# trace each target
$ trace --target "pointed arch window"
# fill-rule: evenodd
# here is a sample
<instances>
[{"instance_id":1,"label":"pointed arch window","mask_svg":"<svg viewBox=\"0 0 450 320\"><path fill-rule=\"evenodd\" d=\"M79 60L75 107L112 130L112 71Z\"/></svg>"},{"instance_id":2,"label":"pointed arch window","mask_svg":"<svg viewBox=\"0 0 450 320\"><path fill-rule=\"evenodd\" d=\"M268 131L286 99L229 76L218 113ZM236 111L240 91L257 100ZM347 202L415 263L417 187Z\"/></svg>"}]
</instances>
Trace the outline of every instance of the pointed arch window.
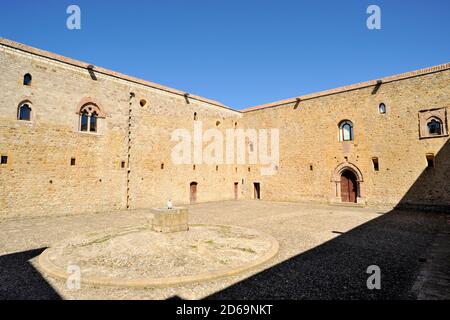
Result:
<instances>
[{"instance_id":1,"label":"pointed arch window","mask_svg":"<svg viewBox=\"0 0 450 320\"><path fill-rule=\"evenodd\" d=\"M339 125L339 133L340 141L352 141L354 140L354 136L353 123L350 121L348 120L344 120L346 121L342 121Z\"/></svg>"},{"instance_id":2,"label":"pointed arch window","mask_svg":"<svg viewBox=\"0 0 450 320\"><path fill-rule=\"evenodd\" d=\"M89 132L94 133L98 131L98 120L100 112L99 107L93 104L86 104L81 108L79 113L80 117L80 120L79 131L84 132Z\"/></svg>"},{"instance_id":3,"label":"pointed arch window","mask_svg":"<svg viewBox=\"0 0 450 320\"><path fill-rule=\"evenodd\" d=\"M448 136L448 127L447 112L447 108L443 107L441 108L437 108L419 111L419 139L436 138L444 137Z\"/></svg>"},{"instance_id":4,"label":"pointed arch window","mask_svg":"<svg viewBox=\"0 0 450 320\"><path fill-rule=\"evenodd\" d=\"M24 102L19 105L18 112L18 120L27 121L31 121L31 117L32 109L29 102Z\"/></svg>"},{"instance_id":5,"label":"pointed arch window","mask_svg":"<svg viewBox=\"0 0 450 320\"><path fill-rule=\"evenodd\" d=\"M431 118L431 120L427 122L428 133L431 135L442 135L442 122L437 118Z\"/></svg>"}]
</instances>

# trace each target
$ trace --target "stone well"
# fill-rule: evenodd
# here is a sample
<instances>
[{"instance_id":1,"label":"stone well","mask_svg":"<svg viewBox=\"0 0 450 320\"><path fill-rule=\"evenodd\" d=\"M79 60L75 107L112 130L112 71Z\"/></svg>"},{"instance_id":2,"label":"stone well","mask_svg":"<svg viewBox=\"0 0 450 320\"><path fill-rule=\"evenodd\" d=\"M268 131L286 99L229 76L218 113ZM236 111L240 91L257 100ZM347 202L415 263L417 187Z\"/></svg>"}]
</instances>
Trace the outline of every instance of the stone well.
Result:
<instances>
[{"instance_id":1,"label":"stone well","mask_svg":"<svg viewBox=\"0 0 450 320\"><path fill-rule=\"evenodd\" d=\"M174 207L173 209L161 208L157 208L151 209L147 216L149 228L153 231L158 232L165 233L169 233L185 231L189 231L188 220L188 209L183 207Z\"/></svg>"}]
</instances>

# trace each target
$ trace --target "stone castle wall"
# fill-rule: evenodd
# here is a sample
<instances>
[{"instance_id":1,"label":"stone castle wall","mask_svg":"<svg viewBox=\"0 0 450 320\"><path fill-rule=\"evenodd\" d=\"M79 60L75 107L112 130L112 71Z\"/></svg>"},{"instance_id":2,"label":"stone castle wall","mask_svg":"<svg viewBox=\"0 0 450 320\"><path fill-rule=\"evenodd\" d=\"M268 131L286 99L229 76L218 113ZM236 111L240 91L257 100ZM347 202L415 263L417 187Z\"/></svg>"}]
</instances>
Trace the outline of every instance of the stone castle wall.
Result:
<instances>
[{"instance_id":1,"label":"stone castle wall","mask_svg":"<svg viewBox=\"0 0 450 320\"><path fill-rule=\"evenodd\" d=\"M214 166L198 164L195 171L192 165L175 166L171 164L171 131L177 128L192 129L194 111L207 129L220 121L220 130L232 127L243 116L238 112L193 98L186 98L182 95L96 72L94 81L87 69L53 60L10 47L0 46L0 67L2 94L0 98L0 154L8 157L7 164L0 167L0 217L80 213L164 205L170 196L175 203L189 203L189 182L198 182L198 201L210 201L234 198L233 183L238 180L231 166L220 166L217 172ZM79 132L79 109L85 102L94 102L106 116L99 120L98 133ZM18 106L24 101L29 101L32 108L32 121L17 121ZM27 72L32 75L32 86L23 86L23 77ZM148 102L143 108L139 102L144 99ZM75 158L75 166L71 165L71 158Z\"/></svg>"},{"instance_id":2,"label":"stone castle wall","mask_svg":"<svg viewBox=\"0 0 450 320\"><path fill-rule=\"evenodd\" d=\"M327 95L319 96L278 106L257 109L246 112L244 118L247 123L257 123L266 127L284 128L280 132L280 154L282 154L278 174L262 178L262 198L269 200L332 202L335 200L333 175L342 167L357 168L362 176L361 187L363 194L362 202L372 206L385 205L395 205L402 201L411 203L448 206L450 202L450 169L448 153L448 136L426 139L419 139L419 111L435 108L450 108L450 70L443 71L381 84L376 91L373 86ZM343 120L351 120L354 126L354 141L344 142L339 141L339 123ZM430 153L436 155L436 167L427 171L427 160L425 156ZM386 114L380 114L378 107L381 102L387 106ZM379 171L375 171L372 160L375 156L379 162ZM415 192L416 196L403 199L408 192Z\"/></svg>"},{"instance_id":3,"label":"stone castle wall","mask_svg":"<svg viewBox=\"0 0 450 320\"><path fill-rule=\"evenodd\" d=\"M373 85L304 99L241 112L230 109L214 101L195 96L185 96L182 92L121 75L99 68L89 71L83 64L2 40L0 44L0 80L2 91L0 98L0 154L8 157L6 164L0 165L0 217L68 214L161 206L170 198L177 204L189 203L190 182L198 182L197 202L235 199L234 184L238 182L238 199L254 198L253 182L261 183L261 199L280 201L307 201L332 202L336 200L333 177L338 167L348 164L357 169L363 178L361 182L362 202L369 205L394 205L401 202L450 206L450 199L447 136L430 139L419 139L418 111L435 108L449 108L450 68L381 84L375 94ZM271 176L260 176L260 165L213 164L172 164L171 152L175 142L171 141L171 133L176 129L184 128L193 131L195 112L204 129L217 128L225 134L225 129L280 128L280 161L277 173ZM105 116L99 120L98 133L79 132L79 110L85 102L94 102ZM354 123L355 137L354 142L339 142L338 123L345 118ZM17 121L18 106L25 100L32 105L32 121ZM436 154L436 168L426 171L426 153ZM23 85L23 75L29 72L33 78L31 86ZM373 171L372 157L379 157L380 171ZM387 114L379 114L378 106L382 101L387 107ZM73 157L76 165L70 164Z\"/></svg>"}]
</instances>

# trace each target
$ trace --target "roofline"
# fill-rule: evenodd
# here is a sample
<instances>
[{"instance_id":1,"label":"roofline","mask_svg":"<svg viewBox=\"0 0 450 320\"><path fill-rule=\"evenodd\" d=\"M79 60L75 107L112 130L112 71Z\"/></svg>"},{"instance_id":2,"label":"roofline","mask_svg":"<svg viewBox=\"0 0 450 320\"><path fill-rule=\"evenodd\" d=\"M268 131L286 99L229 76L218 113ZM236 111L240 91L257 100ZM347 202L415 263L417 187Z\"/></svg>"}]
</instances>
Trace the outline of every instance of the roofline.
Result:
<instances>
[{"instance_id":1,"label":"roofline","mask_svg":"<svg viewBox=\"0 0 450 320\"><path fill-rule=\"evenodd\" d=\"M238 113L244 113L281 106L297 102L340 93L353 90L379 85L383 83L387 83L424 75L444 71L450 69L450 62L434 66L403 73L389 76L375 80L368 81L313 93L251 107L240 110L234 109L214 100L191 94L172 88L138 78L130 76L104 68L94 66L91 64L77 60L36 48L1 37L0 38L0 45L18 50L83 69L89 70L93 70L98 73L106 75L133 83L185 97L219 107Z\"/></svg>"},{"instance_id":2,"label":"roofline","mask_svg":"<svg viewBox=\"0 0 450 320\"><path fill-rule=\"evenodd\" d=\"M148 87L185 97L187 96L191 99L203 102L235 112L241 113L240 112L217 101L188 93L152 82L130 76L104 68L95 66L91 64L70 58L47 51L26 45L15 41L0 37L0 45L11 48L45 58L62 63L83 69L89 70L93 70L97 73L107 75L112 77Z\"/></svg>"},{"instance_id":3,"label":"roofline","mask_svg":"<svg viewBox=\"0 0 450 320\"><path fill-rule=\"evenodd\" d=\"M375 80L368 81L336 88L313 93L273 102L244 109L240 110L243 114L244 113L281 106L297 102L340 93L353 90L379 85L386 83L402 80L410 78L443 71L450 69L450 62L447 63L425 68L403 73L389 76Z\"/></svg>"}]
</instances>

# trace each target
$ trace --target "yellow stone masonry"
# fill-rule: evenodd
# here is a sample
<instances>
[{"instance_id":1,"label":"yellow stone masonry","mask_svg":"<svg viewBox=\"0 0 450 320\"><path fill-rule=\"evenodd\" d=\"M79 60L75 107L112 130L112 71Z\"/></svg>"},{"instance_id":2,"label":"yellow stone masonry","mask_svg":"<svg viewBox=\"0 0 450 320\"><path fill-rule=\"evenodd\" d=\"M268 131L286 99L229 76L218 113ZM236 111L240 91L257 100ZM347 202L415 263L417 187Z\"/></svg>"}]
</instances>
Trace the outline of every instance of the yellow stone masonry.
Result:
<instances>
[{"instance_id":1,"label":"yellow stone masonry","mask_svg":"<svg viewBox=\"0 0 450 320\"><path fill-rule=\"evenodd\" d=\"M438 109L436 114L446 114L450 104L450 63L395 76L286 100L241 111L234 110L218 102L63 57L5 39L0 39L0 78L2 93L0 100L0 153L5 161L0 166L0 217L76 214L164 206L169 198L177 205L190 203L191 182L197 182L197 202L255 198L254 183L260 183L262 200L291 201L341 202L340 181L343 170L352 170L357 180L357 202L361 205L416 205L443 208L450 208L450 176L448 135L425 139L419 135L419 111ZM171 133L178 128L193 129L195 112L205 129L216 128L222 130L240 128L278 128L280 132L280 162L275 175L262 177L259 165L235 164L202 164L190 165L174 165L171 160L172 146ZM96 133L79 132L80 108L87 103L97 105L102 114ZM350 119L354 126L354 141L339 141L339 122ZM23 101L29 103L32 109L31 121L18 121L18 108ZM434 155L436 167L427 169L427 155ZM28 73L32 75L31 86L23 85L23 76ZM387 113L380 114L378 108L380 103L386 104ZM372 158L379 158L379 171L374 170ZM448 126L446 117L442 124Z\"/></svg>"}]
</instances>

